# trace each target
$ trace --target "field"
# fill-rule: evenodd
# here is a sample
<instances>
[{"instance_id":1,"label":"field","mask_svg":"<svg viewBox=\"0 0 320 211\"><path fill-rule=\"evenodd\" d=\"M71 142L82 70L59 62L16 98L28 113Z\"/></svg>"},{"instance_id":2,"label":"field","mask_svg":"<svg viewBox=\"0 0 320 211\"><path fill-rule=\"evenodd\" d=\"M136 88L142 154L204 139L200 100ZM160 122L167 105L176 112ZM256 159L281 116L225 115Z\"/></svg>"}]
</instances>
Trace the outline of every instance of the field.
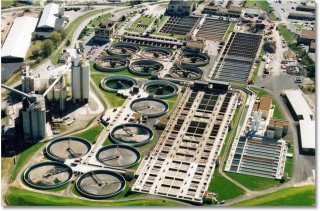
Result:
<instances>
[{"instance_id":1,"label":"field","mask_svg":"<svg viewBox=\"0 0 320 211\"><path fill-rule=\"evenodd\" d=\"M147 17L143 16L140 17L132 24L130 28L127 29L127 31L131 31L140 33L144 32L146 28L142 28L136 27L140 24L145 26L149 26L154 20L154 18Z\"/></svg>"},{"instance_id":2,"label":"field","mask_svg":"<svg viewBox=\"0 0 320 211\"><path fill-rule=\"evenodd\" d=\"M221 175L220 174L218 170L218 168L216 168L208 189L209 192L213 192L218 194L218 197L217 197L219 201L234 198L244 194L246 192L245 191L228 180Z\"/></svg>"},{"instance_id":3,"label":"field","mask_svg":"<svg viewBox=\"0 0 320 211\"><path fill-rule=\"evenodd\" d=\"M297 38L299 37L286 28L284 24L279 24L278 27L278 29L280 33L283 38L289 45L296 44L297 42Z\"/></svg>"},{"instance_id":4,"label":"field","mask_svg":"<svg viewBox=\"0 0 320 211\"><path fill-rule=\"evenodd\" d=\"M226 172L227 175L231 178L237 181L246 187L251 190L255 190L255 191L267 189L273 187L279 186L280 184L281 183L277 180L255 176L248 175L237 173L230 172Z\"/></svg>"},{"instance_id":5,"label":"field","mask_svg":"<svg viewBox=\"0 0 320 211\"><path fill-rule=\"evenodd\" d=\"M269 194L237 203L232 205L233 206L315 206L315 186L310 185L310 186L293 187L274 192L274 193Z\"/></svg>"},{"instance_id":6,"label":"field","mask_svg":"<svg viewBox=\"0 0 320 211\"><path fill-rule=\"evenodd\" d=\"M78 199L59 196L39 193L34 192L13 187L11 187L6 198L8 205L13 206L179 206L180 204L165 200L147 199L127 200L125 201L113 202L93 201Z\"/></svg>"},{"instance_id":7,"label":"field","mask_svg":"<svg viewBox=\"0 0 320 211\"><path fill-rule=\"evenodd\" d=\"M104 128L101 124L98 124L93 127L83 132L74 134L73 136L80 137L86 139L91 143L93 143L99 135Z\"/></svg>"}]
</instances>

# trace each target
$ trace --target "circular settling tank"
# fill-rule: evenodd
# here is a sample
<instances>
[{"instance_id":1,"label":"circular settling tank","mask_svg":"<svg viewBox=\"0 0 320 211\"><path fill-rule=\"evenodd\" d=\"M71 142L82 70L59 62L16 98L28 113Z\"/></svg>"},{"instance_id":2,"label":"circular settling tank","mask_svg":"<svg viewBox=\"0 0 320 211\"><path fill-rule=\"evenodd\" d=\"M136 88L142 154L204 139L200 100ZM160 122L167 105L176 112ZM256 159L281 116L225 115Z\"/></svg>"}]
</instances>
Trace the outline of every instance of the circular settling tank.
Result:
<instances>
[{"instance_id":1,"label":"circular settling tank","mask_svg":"<svg viewBox=\"0 0 320 211\"><path fill-rule=\"evenodd\" d=\"M172 97L176 95L178 91L178 86L175 84L171 82L163 80L157 80L153 81L150 81L146 82L143 86L144 90L150 94L152 94L157 98L162 98L160 99L168 98Z\"/></svg>"},{"instance_id":2,"label":"circular settling tank","mask_svg":"<svg viewBox=\"0 0 320 211\"><path fill-rule=\"evenodd\" d=\"M117 173L105 170L95 170L86 173L80 176L76 183L76 187L77 191L81 193L84 196L88 198L97 199L102 199L111 197L116 195L123 191L126 185L126 184L125 180L123 176Z\"/></svg>"},{"instance_id":3,"label":"circular settling tank","mask_svg":"<svg viewBox=\"0 0 320 211\"><path fill-rule=\"evenodd\" d=\"M66 137L58 138L50 142L46 147L46 153L49 158L58 161L64 161L67 159L73 159L81 157L89 152L91 148L91 144L85 139L77 137L75 137L69 136L71 137Z\"/></svg>"},{"instance_id":4,"label":"circular settling tank","mask_svg":"<svg viewBox=\"0 0 320 211\"><path fill-rule=\"evenodd\" d=\"M145 48L142 52L143 57L150 59L164 59L168 58L172 55L172 51L166 48L152 47L147 47L149 48Z\"/></svg>"},{"instance_id":5,"label":"circular settling tank","mask_svg":"<svg viewBox=\"0 0 320 211\"><path fill-rule=\"evenodd\" d=\"M187 65L200 66L204 66L208 64L210 59L208 55L202 53L194 52L183 52L181 56L180 57L180 61L182 65Z\"/></svg>"},{"instance_id":6,"label":"circular settling tank","mask_svg":"<svg viewBox=\"0 0 320 211\"><path fill-rule=\"evenodd\" d=\"M44 162L42 163L38 163L31 166L25 170L24 175L24 181L30 186L37 189L51 189L59 187L65 184L71 179L72 175L72 169L68 166L62 163L58 162Z\"/></svg>"},{"instance_id":7,"label":"circular settling tank","mask_svg":"<svg viewBox=\"0 0 320 211\"><path fill-rule=\"evenodd\" d=\"M134 77L125 76L121 76L115 75L113 76L108 76L102 79L100 84L102 89L106 91L113 92L117 92L120 90L124 90L129 89L137 83L136 79L132 78Z\"/></svg>"},{"instance_id":8,"label":"circular settling tank","mask_svg":"<svg viewBox=\"0 0 320 211\"><path fill-rule=\"evenodd\" d=\"M136 112L141 114L142 115L150 117L158 117L164 115L168 110L168 104L164 101L159 99L151 98L141 98L134 100L131 104L131 109Z\"/></svg>"},{"instance_id":9,"label":"circular settling tank","mask_svg":"<svg viewBox=\"0 0 320 211\"><path fill-rule=\"evenodd\" d=\"M123 57L117 56L104 56L100 58L94 64L97 69L104 72L115 72L125 70L127 69L129 64L129 60Z\"/></svg>"},{"instance_id":10,"label":"circular settling tank","mask_svg":"<svg viewBox=\"0 0 320 211\"><path fill-rule=\"evenodd\" d=\"M192 66L182 65L184 66L173 66L170 71L170 76L177 79L193 80L197 80L201 78L203 73L202 70L196 67Z\"/></svg>"},{"instance_id":11,"label":"circular settling tank","mask_svg":"<svg viewBox=\"0 0 320 211\"><path fill-rule=\"evenodd\" d=\"M121 56L130 57L134 54L140 51L140 47L138 45L130 43L116 43L112 45L107 51L110 55L116 55Z\"/></svg>"},{"instance_id":12,"label":"circular settling tank","mask_svg":"<svg viewBox=\"0 0 320 211\"><path fill-rule=\"evenodd\" d=\"M151 72L160 72L164 68L163 64L153 60L140 60L132 62L129 66L129 71L133 74L143 76L149 76L153 73Z\"/></svg>"},{"instance_id":13,"label":"circular settling tank","mask_svg":"<svg viewBox=\"0 0 320 211\"><path fill-rule=\"evenodd\" d=\"M111 131L110 136L111 140L116 143L119 144L124 144L134 146L140 146L145 144L152 140L153 134L152 130L144 125L131 123L125 123L127 124L122 124L117 126Z\"/></svg>"},{"instance_id":14,"label":"circular settling tank","mask_svg":"<svg viewBox=\"0 0 320 211\"><path fill-rule=\"evenodd\" d=\"M104 147L99 150L96 156L98 161L103 164L107 166L113 167L124 168L128 168L134 165L138 162L139 162L141 157L139 151L132 147L127 145L119 144L113 144Z\"/></svg>"}]
</instances>

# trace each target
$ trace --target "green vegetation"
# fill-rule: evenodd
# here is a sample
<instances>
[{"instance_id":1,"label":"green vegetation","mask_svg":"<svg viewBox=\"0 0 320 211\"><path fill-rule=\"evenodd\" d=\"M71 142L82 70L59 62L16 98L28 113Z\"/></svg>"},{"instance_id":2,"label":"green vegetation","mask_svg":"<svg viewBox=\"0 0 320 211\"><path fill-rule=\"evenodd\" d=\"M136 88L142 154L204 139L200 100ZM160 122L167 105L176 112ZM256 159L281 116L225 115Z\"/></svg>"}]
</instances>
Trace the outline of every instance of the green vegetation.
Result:
<instances>
[{"instance_id":1,"label":"green vegetation","mask_svg":"<svg viewBox=\"0 0 320 211\"><path fill-rule=\"evenodd\" d=\"M154 34L153 32L153 35L157 35L161 36L174 38L182 40L185 40L186 38L186 36L177 34L172 34L159 32L155 32Z\"/></svg>"},{"instance_id":2,"label":"green vegetation","mask_svg":"<svg viewBox=\"0 0 320 211\"><path fill-rule=\"evenodd\" d=\"M284 175L290 178L289 179L291 178L293 171L293 158L289 157L286 157L286 161L285 168L284 172L288 175ZM294 147L293 146L289 146L291 147L288 147L288 153L292 153L293 155L294 151Z\"/></svg>"},{"instance_id":3,"label":"green vegetation","mask_svg":"<svg viewBox=\"0 0 320 211\"><path fill-rule=\"evenodd\" d=\"M21 74L20 68L19 70L6 80L3 84L8 86L12 86L13 85L17 82L21 80L22 72Z\"/></svg>"},{"instance_id":4,"label":"green vegetation","mask_svg":"<svg viewBox=\"0 0 320 211\"><path fill-rule=\"evenodd\" d=\"M227 41L228 38L230 34L233 30L236 24L235 22L231 22L229 25L229 26L224 36L223 40L226 41Z\"/></svg>"},{"instance_id":5,"label":"green vegetation","mask_svg":"<svg viewBox=\"0 0 320 211\"><path fill-rule=\"evenodd\" d=\"M30 191L14 187L10 187L6 200L9 206L179 206L180 204L168 201L166 199L160 200L151 199L153 200L146 199L128 200L127 201L115 202L92 201L72 198L59 196L40 193Z\"/></svg>"},{"instance_id":6,"label":"green vegetation","mask_svg":"<svg viewBox=\"0 0 320 211\"><path fill-rule=\"evenodd\" d=\"M308 77L313 78L315 77L315 65L314 61L310 58L306 51L300 46L297 43L298 35L295 34L288 30L284 24L279 24L277 27L281 35L288 45L290 49L292 49L295 53L299 59L299 63L305 66L306 74Z\"/></svg>"},{"instance_id":7,"label":"green vegetation","mask_svg":"<svg viewBox=\"0 0 320 211\"><path fill-rule=\"evenodd\" d=\"M273 11L273 10L268 3L267 0L247 0L245 4L245 7L259 9L259 8L267 12L269 16L272 20L276 20L277 18L274 12Z\"/></svg>"},{"instance_id":8,"label":"green vegetation","mask_svg":"<svg viewBox=\"0 0 320 211\"><path fill-rule=\"evenodd\" d=\"M303 28L303 24L296 23L292 25L294 25L294 26L297 30L301 30Z\"/></svg>"},{"instance_id":9,"label":"green vegetation","mask_svg":"<svg viewBox=\"0 0 320 211\"><path fill-rule=\"evenodd\" d=\"M91 143L93 143L97 138L104 128L101 124L99 124L95 125L95 126L88 129L80 133L78 133L74 134L74 136L86 139Z\"/></svg>"},{"instance_id":10,"label":"green vegetation","mask_svg":"<svg viewBox=\"0 0 320 211\"><path fill-rule=\"evenodd\" d=\"M267 96L268 94L268 92L263 89L254 87L251 87L251 89L255 91L257 93L257 97L259 97L259 98L263 96Z\"/></svg>"},{"instance_id":11,"label":"green vegetation","mask_svg":"<svg viewBox=\"0 0 320 211\"><path fill-rule=\"evenodd\" d=\"M244 194L246 192L245 191L228 180L219 173L218 169L215 169L214 174L210 182L208 189L209 192L213 192L218 194L218 195L217 199L220 201L234 198Z\"/></svg>"},{"instance_id":12,"label":"green vegetation","mask_svg":"<svg viewBox=\"0 0 320 211\"><path fill-rule=\"evenodd\" d=\"M260 51L259 58L258 56L258 61L255 68L253 72L252 79L250 80L255 81L256 81L257 75L258 75L261 63L264 53L263 47Z\"/></svg>"},{"instance_id":13,"label":"green vegetation","mask_svg":"<svg viewBox=\"0 0 320 211\"><path fill-rule=\"evenodd\" d=\"M165 102L168 104L169 108L169 112L172 111L177 100L178 96L177 95L170 98L166 99L165 98Z\"/></svg>"},{"instance_id":14,"label":"green vegetation","mask_svg":"<svg viewBox=\"0 0 320 211\"><path fill-rule=\"evenodd\" d=\"M25 150L18 155L16 160L16 165L12 175L12 179L14 180L21 169L30 159L45 143L41 142L35 144L30 146L31 147L25 146L24 145Z\"/></svg>"},{"instance_id":15,"label":"green vegetation","mask_svg":"<svg viewBox=\"0 0 320 211\"><path fill-rule=\"evenodd\" d=\"M144 32L146 28L142 27L138 27L138 25L148 26L147 27L154 21L154 18L144 16L140 16L131 26L131 27L126 30L129 31L141 33Z\"/></svg>"},{"instance_id":16,"label":"green vegetation","mask_svg":"<svg viewBox=\"0 0 320 211\"><path fill-rule=\"evenodd\" d=\"M270 194L268 194L251 199L247 200L234 204L232 205L235 206L315 206L315 186L311 185L309 186L293 187L284 189Z\"/></svg>"},{"instance_id":17,"label":"green vegetation","mask_svg":"<svg viewBox=\"0 0 320 211\"><path fill-rule=\"evenodd\" d=\"M169 17L164 15L161 15L159 19L156 20L156 24L154 24L158 27L161 27L162 25Z\"/></svg>"},{"instance_id":18,"label":"green vegetation","mask_svg":"<svg viewBox=\"0 0 320 211\"><path fill-rule=\"evenodd\" d=\"M29 3L24 3L23 1L19 1L19 2L16 0L2 0L1 3L1 9L6 9L12 7L17 7L26 5Z\"/></svg>"},{"instance_id":19,"label":"green vegetation","mask_svg":"<svg viewBox=\"0 0 320 211\"><path fill-rule=\"evenodd\" d=\"M273 187L279 186L280 184L279 180L275 180L275 179L261 177L249 175L241 174L240 173L226 172L227 175L231 178L235 180L246 187L251 190L255 190L255 191L267 189Z\"/></svg>"}]
</instances>

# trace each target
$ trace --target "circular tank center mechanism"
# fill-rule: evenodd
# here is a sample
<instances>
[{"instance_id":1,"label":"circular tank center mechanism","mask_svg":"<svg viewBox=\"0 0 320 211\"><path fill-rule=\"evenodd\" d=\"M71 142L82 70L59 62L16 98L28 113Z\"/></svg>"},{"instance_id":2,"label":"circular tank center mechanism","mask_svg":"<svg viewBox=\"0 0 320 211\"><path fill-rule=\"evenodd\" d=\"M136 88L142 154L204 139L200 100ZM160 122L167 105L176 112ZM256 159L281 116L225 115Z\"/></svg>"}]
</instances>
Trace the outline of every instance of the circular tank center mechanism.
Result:
<instances>
[{"instance_id":1,"label":"circular tank center mechanism","mask_svg":"<svg viewBox=\"0 0 320 211\"><path fill-rule=\"evenodd\" d=\"M136 112L141 114L142 115L150 117L158 117L163 115L168 112L168 104L164 101L159 99L151 98L141 98L134 100L131 104L131 109Z\"/></svg>"},{"instance_id":2,"label":"circular tank center mechanism","mask_svg":"<svg viewBox=\"0 0 320 211\"><path fill-rule=\"evenodd\" d=\"M143 86L144 89L147 93L152 94L157 98L168 98L172 97L176 95L178 91L178 86L175 84L171 82L163 80L157 80L153 81L150 81L146 82Z\"/></svg>"},{"instance_id":3,"label":"circular tank center mechanism","mask_svg":"<svg viewBox=\"0 0 320 211\"><path fill-rule=\"evenodd\" d=\"M176 65L171 68L170 73L169 75L174 78L178 79L193 80L197 80L201 78L203 73L202 70L196 67L192 66L188 65L190 66L185 65L181 66Z\"/></svg>"},{"instance_id":4,"label":"circular tank center mechanism","mask_svg":"<svg viewBox=\"0 0 320 211\"><path fill-rule=\"evenodd\" d=\"M113 145L109 145L104 147L99 150L96 156L98 161L104 165L112 167L124 168L128 168L134 165L138 162L139 162L141 157L139 151L136 149L130 146L121 144L117 144Z\"/></svg>"},{"instance_id":5,"label":"circular tank center mechanism","mask_svg":"<svg viewBox=\"0 0 320 211\"><path fill-rule=\"evenodd\" d=\"M138 45L130 43L117 43L112 45L111 45L109 49L106 51L111 55L116 55L121 56L130 57L134 54L140 51L140 47Z\"/></svg>"},{"instance_id":6,"label":"circular tank center mechanism","mask_svg":"<svg viewBox=\"0 0 320 211\"><path fill-rule=\"evenodd\" d=\"M145 126L140 124L126 123L127 124L122 124L117 126L111 131L110 136L111 140L116 143L119 144L124 144L134 146L140 146L145 144L151 141L153 136L153 133L151 129Z\"/></svg>"},{"instance_id":7,"label":"circular tank center mechanism","mask_svg":"<svg viewBox=\"0 0 320 211\"><path fill-rule=\"evenodd\" d=\"M208 64L210 59L211 58L207 55L202 53L194 52L183 52L179 59L181 64L184 65L202 66L204 66Z\"/></svg>"},{"instance_id":8,"label":"circular tank center mechanism","mask_svg":"<svg viewBox=\"0 0 320 211\"><path fill-rule=\"evenodd\" d=\"M75 137L69 136L71 137L66 137L58 138L50 142L46 147L46 153L49 158L54 160L57 161L64 161L67 159L73 159L78 158L83 156L89 152L91 148L91 144L85 139L77 137Z\"/></svg>"},{"instance_id":9,"label":"circular tank center mechanism","mask_svg":"<svg viewBox=\"0 0 320 211\"><path fill-rule=\"evenodd\" d=\"M105 170L95 170L86 173L80 176L76 183L76 187L77 191L81 193L84 196L89 198L98 199L102 199L111 197L116 195L123 191L126 185L126 184L125 180L123 176L117 173Z\"/></svg>"},{"instance_id":10,"label":"circular tank center mechanism","mask_svg":"<svg viewBox=\"0 0 320 211\"><path fill-rule=\"evenodd\" d=\"M125 70L127 69L129 64L129 60L123 57L117 56L104 56L100 58L94 64L97 69L104 72L113 72Z\"/></svg>"},{"instance_id":11,"label":"circular tank center mechanism","mask_svg":"<svg viewBox=\"0 0 320 211\"><path fill-rule=\"evenodd\" d=\"M129 70L132 74L144 76L149 76L153 73L151 72L160 72L164 68L163 64L153 60L140 60L132 62L129 66Z\"/></svg>"},{"instance_id":12,"label":"circular tank center mechanism","mask_svg":"<svg viewBox=\"0 0 320 211\"><path fill-rule=\"evenodd\" d=\"M172 51L168 49L164 48L154 47L147 47L149 48L145 48L142 52L142 56L149 59L163 59L168 58L172 55Z\"/></svg>"},{"instance_id":13,"label":"circular tank center mechanism","mask_svg":"<svg viewBox=\"0 0 320 211\"><path fill-rule=\"evenodd\" d=\"M24 181L30 186L37 189L51 189L59 187L65 184L71 179L72 175L72 171L70 167L62 163L58 162L44 162L42 163L38 163L31 166L25 170L24 175Z\"/></svg>"},{"instance_id":14,"label":"circular tank center mechanism","mask_svg":"<svg viewBox=\"0 0 320 211\"><path fill-rule=\"evenodd\" d=\"M106 91L113 92L117 92L120 90L124 90L129 89L134 86L137 82L133 77L125 76L120 76L114 75L116 76L108 76L102 79L100 84L102 89Z\"/></svg>"}]
</instances>

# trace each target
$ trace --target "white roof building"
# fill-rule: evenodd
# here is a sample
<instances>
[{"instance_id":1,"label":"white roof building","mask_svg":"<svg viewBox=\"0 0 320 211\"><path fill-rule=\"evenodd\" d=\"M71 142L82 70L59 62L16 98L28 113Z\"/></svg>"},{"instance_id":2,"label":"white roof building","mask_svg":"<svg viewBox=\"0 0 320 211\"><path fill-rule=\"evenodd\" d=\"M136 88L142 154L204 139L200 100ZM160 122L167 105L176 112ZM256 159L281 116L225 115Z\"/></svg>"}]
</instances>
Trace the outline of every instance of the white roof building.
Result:
<instances>
[{"instance_id":1,"label":"white roof building","mask_svg":"<svg viewBox=\"0 0 320 211\"><path fill-rule=\"evenodd\" d=\"M59 17L58 18L59 10L59 5L54 3L50 3L50 4L45 5L39 22L38 24L38 28L55 28L56 22L56 21Z\"/></svg>"},{"instance_id":2,"label":"white roof building","mask_svg":"<svg viewBox=\"0 0 320 211\"><path fill-rule=\"evenodd\" d=\"M315 121L309 120L301 120L299 121L300 129L300 134L301 142L301 146L303 150L314 150L315 148L316 143L315 134Z\"/></svg>"},{"instance_id":3,"label":"white roof building","mask_svg":"<svg viewBox=\"0 0 320 211\"><path fill-rule=\"evenodd\" d=\"M16 58L24 60L30 44L31 42L32 34L34 31L36 27L38 20L38 18L23 16L25 17L18 17L15 19L13 24L2 48L1 58L5 58L12 59Z\"/></svg>"},{"instance_id":4,"label":"white roof building","mask_svg":"<svg viewBox=\"0 0 320 211\"><path fill-rule=\"evenodd\" d=\"M313 119L314 114L309 106L307 102L303 96L302 91L299 89L295 89L297 90L284 90L284 92L288 99L292 107L299 119L305 119L303 120Z\"/></svg>"}]
</instances>

